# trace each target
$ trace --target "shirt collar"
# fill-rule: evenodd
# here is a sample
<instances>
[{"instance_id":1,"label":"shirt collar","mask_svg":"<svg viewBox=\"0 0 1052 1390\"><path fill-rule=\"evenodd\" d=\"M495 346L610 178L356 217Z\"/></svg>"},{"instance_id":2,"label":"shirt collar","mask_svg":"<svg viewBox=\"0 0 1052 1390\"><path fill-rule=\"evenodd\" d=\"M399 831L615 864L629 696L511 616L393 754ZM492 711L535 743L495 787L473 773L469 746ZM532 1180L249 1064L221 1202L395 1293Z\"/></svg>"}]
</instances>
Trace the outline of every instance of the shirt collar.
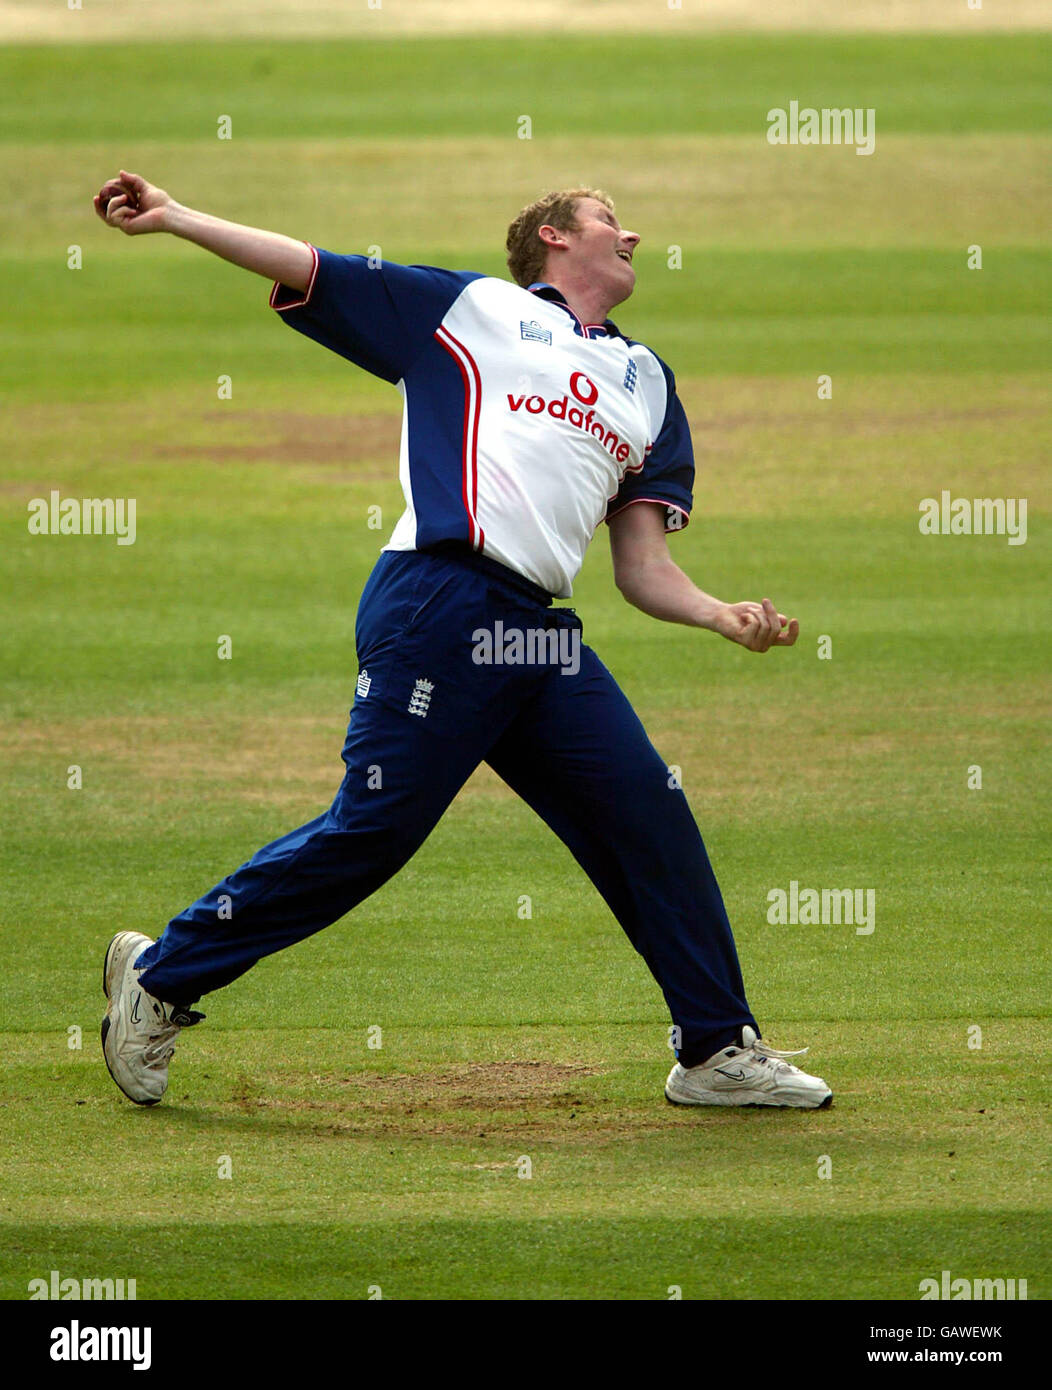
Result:
<instances>
[{"instance_id":1,"label":"shirt collar","mask_svg":"<svg viewBox=\"0 0 1052 1390\"><path fill-rule=\"evenodd\" d=\"M565 296L554 286L546 282L535 282L527 287L529 292L535 294L540 298L556 304L565 309L574 319L576 324L581 328L583 336L590 336L585 330L592 330L601 329L609 336L622 336L615 323L609 319L605 320L603 324L592 324L584 325L566 301Z\"/></svg>"}]
</instances>

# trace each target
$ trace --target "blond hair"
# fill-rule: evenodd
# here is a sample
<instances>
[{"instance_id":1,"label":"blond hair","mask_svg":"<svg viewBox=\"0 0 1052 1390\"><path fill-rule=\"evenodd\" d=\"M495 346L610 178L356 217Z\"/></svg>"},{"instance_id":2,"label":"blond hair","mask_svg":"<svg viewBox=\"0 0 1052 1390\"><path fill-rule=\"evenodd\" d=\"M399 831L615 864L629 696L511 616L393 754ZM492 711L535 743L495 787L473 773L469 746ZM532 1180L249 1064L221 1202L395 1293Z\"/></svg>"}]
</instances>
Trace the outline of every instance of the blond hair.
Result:
<instances>
[{"instance_id":1,"label":"blond hair","mask_svg":"<svg viewBox=\"0 0 1052 1390\"><path fill-rule=\"evenodd\" d=\"M596 199L614 212L613 200L602 190L582 187L549 192L522 209L509 227L506 240L507 264L514 280L522 287L526 287L540 279L544 271L549 249L538 235L539 228L546 223L560 230L574 230L577 226L576 214L579 202L586 198Z\"/></svg>"}]
</instances>

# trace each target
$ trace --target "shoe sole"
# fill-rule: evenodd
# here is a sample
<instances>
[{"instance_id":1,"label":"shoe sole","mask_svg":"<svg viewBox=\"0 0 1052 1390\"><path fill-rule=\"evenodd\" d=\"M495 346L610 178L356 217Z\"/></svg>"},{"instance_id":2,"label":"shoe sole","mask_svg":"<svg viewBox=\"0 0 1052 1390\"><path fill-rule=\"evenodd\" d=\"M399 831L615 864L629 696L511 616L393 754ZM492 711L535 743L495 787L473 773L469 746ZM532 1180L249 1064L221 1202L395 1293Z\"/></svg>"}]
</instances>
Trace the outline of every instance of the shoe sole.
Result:
<instances>
[{"instance_id":1,"label":"shoe sole","mask_svg":"<svg viewBox=\"0 0 1052 1390\"><path fill-rule=\"evenodd\" d=\"M158 1104L161 1098L142 1100L130 1094L124 1087L111 1066L106 1049L106 1042L111 1026L111 1021L108 1010L113 1007L109 986L109 969L114 948L118 939L126 933L117 933L108 945L103 964L102 988L109 1006L101 1024L101 1040L105 1064L112 1080L123 1095L133 1103L146 1109Z\"/></svg>"},{"instance_id":2,"label":"shoe sole","mask_svg":"<svg viewBox=\"0 0 1052 1390\"><path fill-rule=\"evenodd\" d=\"M773 1100L737 1101L730 1095L726 1097L711 1092L711 1098L703 1100L682 1100L670 1095L666 1088L664 1094L668 1103L686 1108L720 1107L725 1108L785 1108L823 1110L831 1108L833 1101L833 1093L829 1092L819 1104L800 1103Z\"/></svg>"}]
</instances>

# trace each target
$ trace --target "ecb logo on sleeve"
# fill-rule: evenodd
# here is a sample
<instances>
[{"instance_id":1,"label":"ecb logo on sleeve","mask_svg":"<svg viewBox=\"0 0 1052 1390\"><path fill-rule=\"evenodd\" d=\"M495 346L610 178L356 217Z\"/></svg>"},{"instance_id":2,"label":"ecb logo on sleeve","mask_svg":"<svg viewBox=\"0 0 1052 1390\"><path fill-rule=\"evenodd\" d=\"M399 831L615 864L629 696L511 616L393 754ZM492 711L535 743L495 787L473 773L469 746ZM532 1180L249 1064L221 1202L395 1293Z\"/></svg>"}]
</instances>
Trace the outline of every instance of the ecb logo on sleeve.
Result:
<instances>
[{"instance_id":1,"label":"ecb logo on sleeve","mask_svg":"<svg viewBox=\"0 0 1052 1390\"><path fill-rule=\"evenodd\" d=\"M540 342L548 345L552 344L552 332L545 328L537 321L520 321L520 332L523 340Z\"/></svg>"}]
</instances>

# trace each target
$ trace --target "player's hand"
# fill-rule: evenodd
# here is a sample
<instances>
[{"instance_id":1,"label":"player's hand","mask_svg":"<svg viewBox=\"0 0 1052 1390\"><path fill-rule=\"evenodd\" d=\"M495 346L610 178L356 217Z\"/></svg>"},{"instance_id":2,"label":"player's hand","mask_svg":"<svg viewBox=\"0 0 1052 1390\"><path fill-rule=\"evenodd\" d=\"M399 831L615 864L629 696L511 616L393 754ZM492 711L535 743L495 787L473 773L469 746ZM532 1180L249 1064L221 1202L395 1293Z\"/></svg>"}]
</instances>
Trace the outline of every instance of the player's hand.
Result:
<instances>
[{"instance_id":1,"label":"player's hand","mask_svg":"<svg viewBox=\"0 0 1052 1390\"><path fill-rule=\"evenodd\" d=\"M93 199L96 212L107 224L131 235L162 231L166 229L165 216L168 207L174 205L174 200L162 189L150 184L139 175L121 170L119 176L107 181Z\"/></svg>"},{"instance_id":2,"label":"player's hand","mask_svg":"<svg viewBox=\"0 0 1052 1390\"><path fill-rule=\"evenodd\" d=\"M720 634L752 651L764 652L773 646L790 646L796 643L799 633L798 619L790 619L778 612L770 599L765 598L762 603L748 601L724 606L716 622L716 629Z\"/></svg>"}]
</instances>

